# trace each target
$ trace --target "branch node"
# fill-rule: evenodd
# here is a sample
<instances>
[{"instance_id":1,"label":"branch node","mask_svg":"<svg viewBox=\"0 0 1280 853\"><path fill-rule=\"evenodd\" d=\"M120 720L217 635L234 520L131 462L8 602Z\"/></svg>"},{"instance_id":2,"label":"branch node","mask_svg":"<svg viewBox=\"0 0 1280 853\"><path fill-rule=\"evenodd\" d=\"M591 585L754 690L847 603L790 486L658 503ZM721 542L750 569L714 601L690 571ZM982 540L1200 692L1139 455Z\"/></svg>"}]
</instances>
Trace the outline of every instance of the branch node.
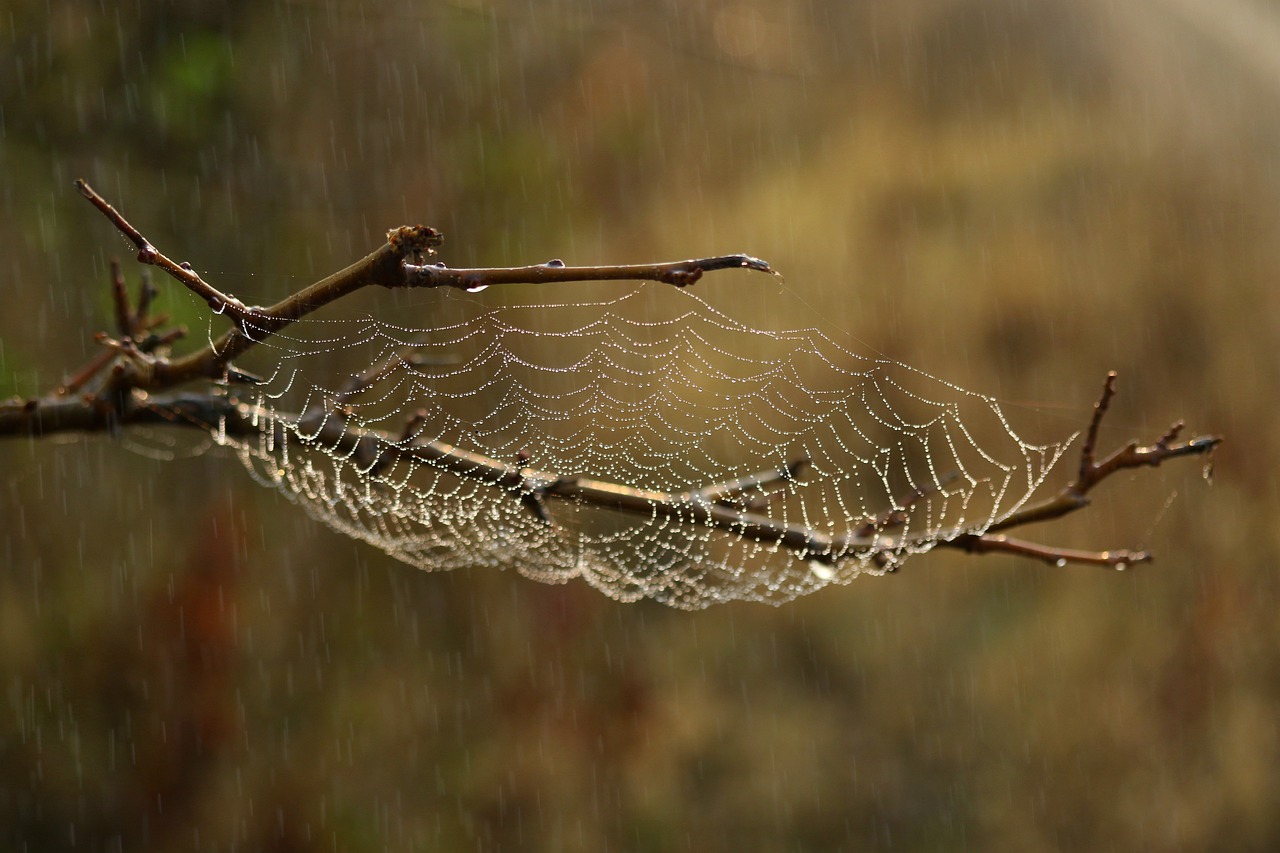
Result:
<instances>
[{"instance_id":1,"label":"branch node","mask_svg":"<svg viewBox=\"0 0 1280 853\"><path fill-rule=\"evenodd\" d=\"M660 281L681 288L689 286L697 282L703 276L703 270L699 267L694 266L690 269L671 269L660 276Z\"/></svg>"},{"instance_id":2,"label":"branch node","mask_svg":"<svg viewBox=\"0 0 1280 853\"><path fill-rule=\"evenodd\" d=\"M393 252L400 259L411 257L420 264L426 256L435 254L435 250L443 243L443 235L436 229L421 225L395 227L387 232L387 241Z\"/></svg>"},{"instance_id":3,"label":"branch node","mask_svg":"<svg viewBox=\"0 0 1280 853\"><path fill-rule=\"evenodd\" d=\"M1167 432L1157 441L1156 446L1160 451L1167 451L1170 445L1176 440L1183 430L1185 425L1184 421L1180 420L1173 423Z\"/></svg>"}]
</instances>

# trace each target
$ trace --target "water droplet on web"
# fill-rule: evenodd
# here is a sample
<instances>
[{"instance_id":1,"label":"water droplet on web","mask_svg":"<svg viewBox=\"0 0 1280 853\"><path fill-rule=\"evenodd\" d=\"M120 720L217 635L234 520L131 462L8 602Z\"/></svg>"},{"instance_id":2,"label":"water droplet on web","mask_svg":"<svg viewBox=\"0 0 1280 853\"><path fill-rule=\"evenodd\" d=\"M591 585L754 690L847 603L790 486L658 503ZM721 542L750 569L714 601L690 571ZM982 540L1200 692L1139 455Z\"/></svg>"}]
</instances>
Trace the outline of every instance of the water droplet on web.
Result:
<instances>
[{"instance_id":1,"label":"water droplet on web","mask_svg":"<svg viewBox=\"0 0 1280 853\"><path fill-rule=\"evenodd\" d=\"M1128 568L1128 564L1124 561L1120 561L1115 564L1114 567L1116 571L1124 571Z\"/></svg>"},{"instance_id":2,"label":"water droplet on web","mask_svg":"<svg viewBox=\"0 0 1280 853\"><path fill-rule=\"evenodd\" d=\"M1061 568L1068 566L1068 561L1064 558L1058 558L1055 562L1055 566Z\"/></svg>"},{"instance_id":3,"label":"water droplet on web","mask_svg":"<svg viewBox=\"0 0 1280 853\"><path fill-rule=\"evenodd\" d=\"M825 582L831 580L835 574L831 567L825 565L814 563L810 563L810 572L818 579Z\"/></svg>"}]
</instances>

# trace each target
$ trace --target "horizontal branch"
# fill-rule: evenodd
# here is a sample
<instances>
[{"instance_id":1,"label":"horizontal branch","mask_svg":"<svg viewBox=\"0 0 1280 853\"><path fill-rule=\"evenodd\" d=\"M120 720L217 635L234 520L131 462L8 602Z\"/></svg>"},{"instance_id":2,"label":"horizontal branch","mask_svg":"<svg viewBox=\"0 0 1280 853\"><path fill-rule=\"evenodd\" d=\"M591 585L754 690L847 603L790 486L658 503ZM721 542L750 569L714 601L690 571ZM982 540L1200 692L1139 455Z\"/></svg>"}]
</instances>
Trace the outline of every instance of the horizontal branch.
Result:
<instances>
[{"instance_id":1,"label":"horizontal branch","mask_svg":"<svg viewBox=\"0 0 1280 853\"><path fill-rule=\"evenodd\" d=\"M476 292L493 285L566 283L571 282L617 280L652 281L683 287L696 283L704 272L736 268L747 269L778 275L765 261L746 255L739 254L654 264L591 266L566 266L562 261L552 260L542 264L521 267L458 269L448 268L442 264L423 266L405 265L406 287L449 287Z\"/></svg>"},{"instance_id":2,"label":"horizontal branch","mask_svg":"<svg viewBox=\"0 0 1280 853\"><path fill-rule=\"evenodd\" d=\"M511 493L545 523L551 522L542 506L545 499L557 498L644 516L668 518L683 524L710 526L744 538L790 548L802 559L829 564L854 556L928 544L928 537L902 538L884 534L901 523L894 513L887 513L879 524L865 522L836 537L807 527L785 523L759 513L725 503L731 496L796 480L809 462L800 459L784 468L683 492L649 490L601 480L563 475L511 464L439 441L414 441L413 417L400 435L350 427L344 418L288 415L263 410L221 394L195 393L150 396L136 389L121 406L107 407L90 395L0 403L0 436L23 435L38 437L57 432L114 430L128 425L167 425L196 428L237 438L259 438L265 424L273 424L277 443L295 435L305 443L352 457L360 467L382 469L397 459L417 459L461 478L482 482ZM1084 503L1065 504L1061 497L1013 515L981 534L963 533L935 544L976 554L1009 553L1059 565L1078 563L1122 568L1152 560L1146 551L1085 551L1045 546L1010 538L996 532L1078 509ZM1177 445L1166 438L1157 443L1159 458L1208 453L1221 439L1202 436ZM1158 465L1157 456L1122 450L1108 459L1142 459L1132 464ZM1126 466L1111 463L1100 478Z\"/></svg>"},{"instance_id":3,"label":"horizontal branch","mask_svg":"<svg viewBox=\"0 0 1280 853\"><path fill-rule=\"evenodd\" d=\"M304 443L355 458L358 464L386 466L388 458L417 459L461 478L483 482L518 495L536 494L541 498L557 498L646 516L658 516L693 525L709 526L764 543L776 543L794 550L803 558L827 562L884 544L882 539L853 535L834 537L752 512L734 509L707 499L700 491L668 492L641 489L602 480L561 475L513 465L439 441L410 442L381 431L350 428L342 418L327 418L312 431L295 430L301 417L263 410L229 397L198 393L149 396L140 392L133 395L128 405L114 408L95 406L85 398L58 398L0 403L0 436L23 435L40 438L57 432L114 430L124 426L173 426L194 428L238 438L259 438L265 424L274 424L276 442L306 436Z\"/></svg>"}]
</instances>

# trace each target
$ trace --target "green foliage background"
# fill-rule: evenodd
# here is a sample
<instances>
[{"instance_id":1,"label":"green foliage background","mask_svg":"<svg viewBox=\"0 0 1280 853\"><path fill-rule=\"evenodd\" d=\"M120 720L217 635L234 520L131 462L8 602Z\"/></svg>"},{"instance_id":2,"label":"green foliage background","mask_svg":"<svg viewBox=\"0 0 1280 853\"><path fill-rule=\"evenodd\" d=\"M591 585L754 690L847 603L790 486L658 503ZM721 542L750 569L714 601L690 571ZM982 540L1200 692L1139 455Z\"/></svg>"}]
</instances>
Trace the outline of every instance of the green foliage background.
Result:
<instances>
[{"instance_id":1,"label":"green foliage background","mask_svg":"<svg viewBox=\"0 0 1280 853\"><path fill-rule=\"evenodd\" d=\"M996 395L1058 437L1081 427L1108 368L1121 371L1121 395L1105 440L1154 439L1176 418L1228 437L1209 489L1196 462L1113 482L1090 512L1043 530L1046 541L1082 547L1150 545L1160 562L1123 576L942 553L778 609L737 604L692 614L613 602L579 584L550 589L505 573L422 574L316 526L212 452L163 463L131 451L128 436L0 444L0 844L7 849L834 850L1264 850L1280 845L1280 630L1277 626L1277 324L1280 302L1280 6L1273 2L922 0L488 2L166 2L0 2L0 216L5 308L0 313L0 395L46 390L95 351L90 335L110 319L105 259L126 249L70 186L84 175L161 246L241 297L265 303L379 245L386 227L416 221L442 228L450 263L625 262L747 250L784 270L788 286L707 278L699 293L743 322L818 327L855 349L873 348L972 389ZM166 287L164 307L201 334L201 307Z\"/></svg>"}]
</instances>

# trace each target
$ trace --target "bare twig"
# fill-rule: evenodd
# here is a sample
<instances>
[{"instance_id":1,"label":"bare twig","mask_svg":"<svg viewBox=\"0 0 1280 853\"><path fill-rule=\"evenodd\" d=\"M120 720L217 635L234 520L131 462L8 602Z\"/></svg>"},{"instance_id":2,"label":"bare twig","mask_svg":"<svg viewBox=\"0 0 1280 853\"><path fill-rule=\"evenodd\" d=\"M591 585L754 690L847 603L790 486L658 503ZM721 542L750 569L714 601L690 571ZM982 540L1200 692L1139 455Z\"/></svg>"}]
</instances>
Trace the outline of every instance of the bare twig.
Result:
<instances>
[{"instance_id":1,"label":"bare twig","mask_svg":"<svg viewBox=\"0 0 1280 853\"><path fill-rule=\"evenodd\" d=\"M443 265L423 266L406 265L406 287L451 287L473 292L495 285L526 284L545 284L590 281L619 280L653 281L684 287L697 282L704 272L736 268L744 268L779 275L764 260L741 254L654 264L569 267L558 259L537 265L509 268L451 269Z\"/></svg>"},{"instance_id":2,"label":"bare twig","mask_svg":"<svg viewBox=\"0 0 1280 853\"><path fill-rule=\"evenodd\" d=\"M1022 508L991 527L989 534L1039 521L1056 519L1089 505L1088 493L1100 482L1120 470L1142 467L1156 467L1168 459L1184 456L1209 454L1223 439L1219 436L1198 436L1180 443L1176 440L1184 427L1181 422L1176 423L1151 446L1140 446L1134 441L1118 449L1100 463L1095 460L1099 427L1115 394L1117 374L1113 370L1106 378L1102 394L1096 404L1081 450L1081 460L1076 477L1058 495L1044 502Z\"/></svg>"},{"instance_id":3,"label":"bare twig","mask_svg":"<svg viewBox=\"0 0 1280 853\"><path fill-rule=\"evenodd\" d=\"M125 280L118 259L112 257L109 263L113 300L117 330L122 337L128 337L134 335L137 330L137 319L130 309Z\"/></svg>"},{"instance_id":4,"label":"bare twig","mask_svg":"<svg viewBox=\"0 0 1280 853\"><path fill-rule=\"evenodd\" d=\"M943 489L946 485L959 479L959 472L952 472L940 478L938 484L926 483L915 489L891 507L885 510L877 517L864 520L856 529L860 535L870 536L879 531L890 530L904 525L908 518L908 510L918 502Z\"/></svg>"},{"instance_id":5,"label":"bare twig","mask_svg":"<svg viewBox=\"0 0 1280 853\"><path fill-rule=\"evenodd\" d=\"M1073 563L1077 564L1096 565L1121 570L1137 564L1149 562L1154 558L1149 552L1121 550L1095 552L1047 546L1016 539L999 534L981 535L954 540L954 546L971 553L981 554L999 552L1035 559L1060 567Z\"/></svg>"},{"instance_id":6,"label":"bare twig","mask_svg":"<svg viewBox=\"0 0 1280 853\"><path fill-rule=\"evenodd\" d=\"M109 263L109 274L115 323L118 333L122 339L128 339L136 334L138 327L138 318L130 306L124 277L118 259L112 258ZM110 346L106 346L68 379L64 384L55 390L55 394L62 395L76 393L97 377L118 356L118 350ZM97 342L104 344L111 339L103 332L94 337Z\"/></svg>"},{"instance_id":7,"label":"bare twig","mask_svg":"<svg viewBox=\"0 0 1280 853\"><path fill-rule=\"evenodd\" d=\"M117 354L113 349L103 349L87 363L73 374L63 385L58 387L54 393L60 396L76 393L94 378L114 360Z\"/></svg>"},{"instance_id":8,"label":"bare twig","mask_svg":"<svg viewBox=\"0 0 1280 853\"><path fill-rule=\"evenodd\" d=\"M1185 427L1181 421L1175 423L1152 445L1142 447L1133 441L1116 450L1101 462L1096 460L1099 432L1102 420L1116 394L1117 373L1113 371L1108 373L1086 432L1076 477L1055 496L1043 502L1023 508L993 525L982 535L964 534L938 544L942 547L953 547L972 553L1006 552L1041 560L1058 565L1073 563L1099 565L1122 569L1135 564L1150 562L1154 557L1147 551L1083 551L1039 545L1003 536L1000 531L1061 517L1086 507L1090 501L1088 493L1105 479L1122 470L1141 467L1157 467L1167 459L1195 455L1209 456L1222 440L1221 436L1198 436L1182 442L1176 441Z\"/></svg>"},{"instance_id":9,"label":"bare twig","mask_svg":"<svg viewBox=\"0 0 1280 853\"><path fill-rule=\"evenodd\" d=\"M710 485L691 493L692 499L716 503L728 506L738 505L752 510L768 504L773 497L784 492L774 488L802 480L812 462L806 457L800 457L783 468L764 471L723 483ZM761 493L746 497L747 492Z\"/></svg>"},{"instance_id":10,"label":"bare twig","mask_svg":"<svg viewBox=\"0 0 1280 853\"><path fill-rule=\"evenodd\" d=\"M81 194L103 213L123 235L133 243L138 250L137 260L141 263L159 267L203 299L215 313L227 313L240 324L251 312L245 305L233 297L223 294L207 283L187 265L176 263L161 253L111 205L82 179L78 179L75 184Z\"/></svg>"},{"instance_id":11,"label":"bare twig","mask_svg":"<svg viewBox=\"0 0 1280 853\"><path fill-rule=\"evenodd\" d=\"M142 272L135 312L136 319L140 327L149 329L165 321L158 318L154 320L148 315L152 301L158 293L149 271L145 269Z\"/></svg>"}]
</instances>

